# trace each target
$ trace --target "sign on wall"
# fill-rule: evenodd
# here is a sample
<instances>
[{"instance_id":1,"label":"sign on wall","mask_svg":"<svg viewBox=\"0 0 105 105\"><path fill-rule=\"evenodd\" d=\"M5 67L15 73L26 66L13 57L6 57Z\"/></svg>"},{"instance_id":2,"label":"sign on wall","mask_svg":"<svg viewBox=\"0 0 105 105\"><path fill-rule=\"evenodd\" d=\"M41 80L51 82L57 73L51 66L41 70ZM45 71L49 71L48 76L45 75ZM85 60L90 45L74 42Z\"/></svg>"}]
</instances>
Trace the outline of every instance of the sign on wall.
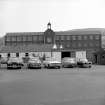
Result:
<instances>
[{"instance_id":1,"label":"sign on wall","mask_svg":"<svg viewBox=\"0 0 105 105\"><path fill-rule=\"evenodd\" d=\"M86 51L76 51L76 58L78 59L82 58L86 58Z\"/></svg>"}]
</instances>

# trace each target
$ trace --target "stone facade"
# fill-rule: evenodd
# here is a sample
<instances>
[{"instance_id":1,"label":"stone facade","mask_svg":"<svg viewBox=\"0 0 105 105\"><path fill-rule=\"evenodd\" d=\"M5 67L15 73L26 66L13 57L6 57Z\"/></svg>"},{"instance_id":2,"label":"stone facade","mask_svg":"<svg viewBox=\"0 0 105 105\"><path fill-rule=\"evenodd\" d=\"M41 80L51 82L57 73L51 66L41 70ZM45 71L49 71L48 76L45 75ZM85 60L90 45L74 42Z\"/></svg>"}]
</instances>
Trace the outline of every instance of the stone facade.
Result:
<instances>
[{"instance_id":1,"label":"stone facade","mask_svg":"<svg viewBox=\"0 0 105 105\"><path fill-rule=\"evenodd\" d=\"M60 59L64 57L77 57L77 52L80 52L81 57L85 57L94 63L95 55L94 57L95 52L100 51L101 47L101 37L102 35L100 31L98 30L78 30L64 31L54 32L51 28L51 23L48 23L47 26L47 30L44 31L46 32L29 32L11 33L7 33L5 36L5 44L4 48L2 48L1 52L1 56L6 56L6 52L8 57L8 53L12 53L9 55L14 56L16 56L16 52L17 54L18 52L20 57L26 56L25 55L27 52L29 56L32 56L32 53L37 53L42 56L44 53L47 57L48 56L52 57L52 54L54 58L58 57ZM57 48L55 49L53 49L53 45L55 44ZM59 47L62 45L62 48ZM83 56L83 52L85 52L84 54Z\"/></svg>"}]
</instances>

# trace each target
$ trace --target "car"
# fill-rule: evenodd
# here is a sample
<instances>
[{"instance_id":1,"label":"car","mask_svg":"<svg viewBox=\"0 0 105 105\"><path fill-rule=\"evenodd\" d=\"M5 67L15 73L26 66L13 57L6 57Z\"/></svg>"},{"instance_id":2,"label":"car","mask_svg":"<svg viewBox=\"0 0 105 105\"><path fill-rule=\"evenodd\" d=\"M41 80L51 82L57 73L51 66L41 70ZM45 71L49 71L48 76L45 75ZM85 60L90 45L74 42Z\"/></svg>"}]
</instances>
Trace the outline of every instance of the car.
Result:
<instances>
[{"instance_id":1,"label":"car","mask_svg":"<svg viewBox=\"0 0 105 105\"><path fill-rule=\"evenodd\" d=\"M86 58L81 58L81 60L80 58L78 62L77 60L77 63L78 67L91 68L92 66L92 62L87 60Z\"/></svg>"},{"instance_id":2,"label":"car","mask_svg":"<svg viewBox=\"0 0 105 105\"><path fill-rule=\"evenodd\" d=\"M43 61L43 64L45 68L56 68L60 69L61 67L61 62L53 59L51 59Z\"/></svg>"},{"instance_id":3,"label":"car","mask_svg":"<svg viewBox=\"0 0 105 105\"><path fill-rule=\"evenodd\" d=\"M77 65L76 58L66 57L62 59L62 67L65 67L63 68L68 67L76 67Z\"/></svg>"},{"instance_id":4,"label":"car","mask_svg":"<svg viewBox=\"0 0 105 105\"><path fill-rule=\"evenodd\" d=\"M23 61L21 58L15 57L10 57L8 61L7 62L7 69L20 69L24 66Z\"/></svg>"},{"instance_id":5,"label":"car","mask_svg":"<svg viewBox=\"0 0 105 105\"><path fill-rule=\"evenodd\" d=\"M27 68L29 69L33 68L37 68L41 69L42 65L40 59L35 57L31 58L30 58L27 64Z\"/></svg>"},{"instance_id":6,"label":"car","mask_svg":"<svg viewBox=\"0 0 105 105\"><path fill-rule=\"evenodd\" d=\"M1 57L0 62L0 64L7 64L8 60L8 58L6 57Z\"/></svg>"}]
</instances>

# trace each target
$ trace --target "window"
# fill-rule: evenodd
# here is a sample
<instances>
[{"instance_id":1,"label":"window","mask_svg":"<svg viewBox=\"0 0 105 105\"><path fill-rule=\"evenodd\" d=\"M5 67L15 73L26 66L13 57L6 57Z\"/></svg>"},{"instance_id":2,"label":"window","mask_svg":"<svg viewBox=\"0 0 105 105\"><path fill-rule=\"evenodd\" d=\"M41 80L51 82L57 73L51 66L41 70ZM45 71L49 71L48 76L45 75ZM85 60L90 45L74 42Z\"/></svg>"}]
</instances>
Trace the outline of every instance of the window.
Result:
<instances>
[{"instance_id":1,"label":"window","mask_svg":"<svg viewBox=\"0 0 105 105\"><path fill-rule=\"evenodd\" d=\"M82 40L82 36L78 36L78 40Z\"/></svg>"},{"instance_id":2,"label":"window","mask_svg":"<svg viewBox=\"0 0 105 105\"><path fill-rule=\"evenodd\" d=\"M12 45L16 46L18 44L16 42L12 42Z\"/></svg>"},{"instance_id":3,"label":"window","mask_svg":"<svg viewBox=\"0 0 105 105\"><path fill-rule=\"evenodd\" d=\"M27 41L27 37L25 36L23 36L23 41Z\"/></svg>"},{"instance_id":4,"label":"window","mask_svg":"<svg viewBox=\"0 0 105 105\"><path fill-rule=\"evenodd\" d=\"M27 39L27 41L32 41L32 36L28 36Z\"/></svg>"},{"instance_id":5,"label":"window","mask_svg":"<svg viewBox=\"0 0 105 105\"><path fill-rule=\"evenodd\" d=\"M16 53L16 57L19 57L19 53Z\"/></svg>"},{"instance_id":6,"label":"window","mask_svg":"<svg viewBox=\"0 0 105 105\"><path fill-rule=\"evenodd\" d=\"M65 36L61 36L61 40L64 40L65 38Z\"/></svg>"},{"instance_id":7,"label":"window","mask_svg":"<svg viewBox=\"0 0 105 105\"><path fill-rule=\"evenodd\" d=\"M33 40L36 41L37 40L37 36L33 36Z\"/></svg>"},{"instance_id":8,"label":"window","mask_svg":"<svg viewBox=\"0 0 105 105\"><path fill-rule=\"evenodd\" d=\"M28 57L29 55L29 53L25 53L25 56Z\"/></svg>"},{"instance_id":9,"label":"window","mask_svg":"<svg viewBox=\"0 0 105 105\"><path fill-rule=\"evenodd\" d=\"M52 38L51 37L47 37L47 43L52 43Z\"/></svg>"},{"instance_id":10,"label":"window","mask_svg":"<svg viewBox=\"0 0 105 105\"><path fill-rule=\"evenodd\" d=\"M86 36L84 36L84 40L87 40L89 38Z\"/></svg>"},{"instance_id":11,"label":"window","mask_svg":"<svg viewBox=\"0 0 105 105\"><path fill-rule=\"evenodd\" d=\"M75 42L73 45L72 43L72 47L76 47L76 46Z\"/></svg>"},{"instance_id":12,"label":"window","mask_svg":"<svg viewBox=\"0 0 105 105\"><path fill-rule=\"evenodd\" d=\"M17 41L22 41L22 37L21 36L17 36Z\"/></svg>"},{"instance_id":13,"label":"window","mask_svg":"<svg viewBox=\"0 0 105 105\"><path fill-rule=\"evenodd\" d=\"M16 36L12 36L11 39L12 41L16 41Z\"/></svg>"},{"instance_id":14,"label":"window","mask_svg":"<svg viewBox=\"0 0 105 105\"><path fill-rule=\"evenodd\" d=\"M93 43L89 43L89 46L92 47L93 47Z\"/></svg>"},{"instance_id":15,"label":"window","mask_svg":"<svg viewBox=\"0 0 105 105\"><path fill-rule=\"evenodd\" d=\"M81 43L78 43L78 47L81 47L82 46Z\"/></svg>"},{"instance_id":16,"label":"window","mask_svg":"<svg viewBox=\"0 0 105 105\"><path fill-rule=\"evenodd\" d=\"M59 40L61 38L58 36L56 36L56 40Z\"/></svg>"},{"instance_id":17,"label":"window","mask_svg":"<svg viewBox=\"0 0 105 105\"><path fill-rule=\"evenodd\" d=\"M85 46L83 47L87 47L87 43L82 44Z\"/></svg>"},{"instance_id":18,"label":"window","mask_svg":"<svg viewBox=\"0 0 105 105\"><path fill-rule=\"evenodd\" d=\"M93 40L93 36L91 35L89 36L90 40Z\"/></svg>"},{"instance_id":19,"label":"window","mask_svg":"<svg viewBox=\"0 0 105 105\"><path fill-rule=\"evenodd\" d=\"M43 41L43 36L39 36L39 41Z\"/></svg>"},{"instance_id":20,"label":"window","mask_svg":"<svg viewBox=\"0 0 105 105\"><path fill-rule=\"evenodd\" d=\"M95 46L96 44L96 47L99 47L100 43L99 45L99 42L96 42Z\"/></svg>"},{"instance_id":21,"label":"window","mask_svg":"<svg viewBox=\"0 0 105 105\"><path fill-rule=\"evenodd\" d=\"M70 43L67 43L66 46L67 48L70 47Z\"/></svg>"},{"instance_id":22,"label":"window","mask_svg":"<svg viewBox=\"0 0 105 105\"><path fill-rule=\"evenodd\" d=\"M70 36L66 36L66 40L70 40Z\"/></svg>"},{"instance_id":23,"label":"window","mask_svg":"<svg viewBox=\"0 0 105 105\"><path fill-rule=\"evenodd\" d=\"M11 41L11 37L9 36L7 36L6 39L6 41Z\"/></svg>"},{"instance_id":24,"label":"window","mask_svg":"<svg viewBox=\"0 0 105 105\"><path fill-rule=\"evenodd\" d=\"M72 36L72 40L76 40L76 36Z\"/></svg>"},{"instance_id":25,"label":"window","mask_svg":"<svg viewBox=\"0 0 105 105\"><path fill-rule=\"evenodd\" d=\"M95 37L96 40L99 40L100 38L99 34L98 36L97 34Z\"/></svg>"},{"instance_id":26,"label":"window","mask_svg":"<svg viewBox=\"0 0 105 105\"><path fill-rule=\"evenodd\" d=\"M10 53L9 54L8 52L7 57L10 57Z\"/></svg>"}]
</instances>

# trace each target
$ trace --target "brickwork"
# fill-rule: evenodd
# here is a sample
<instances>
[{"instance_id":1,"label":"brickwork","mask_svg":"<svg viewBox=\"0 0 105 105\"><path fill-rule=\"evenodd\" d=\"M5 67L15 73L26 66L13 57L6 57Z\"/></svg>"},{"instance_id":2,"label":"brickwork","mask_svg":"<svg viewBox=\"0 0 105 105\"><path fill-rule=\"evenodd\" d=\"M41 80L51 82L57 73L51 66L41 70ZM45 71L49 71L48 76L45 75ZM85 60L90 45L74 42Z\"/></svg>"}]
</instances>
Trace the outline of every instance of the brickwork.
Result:
<instances>
[{"instance_id":1,"label":"brickwork","mask_svg":"<svg viewBox=\"0 0 105 105\"><path fill-rule=\"evenodd\" d=\"M32 52L50 52L51 55L52 50L52 45L54 44L56 44L58 48L57 49L58 52L62 52L61 50L59 47L61 44L63 47L63 49L62 50L67 51L69 51L71 53L71 57L76 57L76 51L86 51L86 57L91 61L94 63L94 52L99 51L101 48L101 33L98 29L98 31L94 30L80 30L68 31L64 31L56 32L51 29L51 23L48 23L47 26L47 30L44 31L46 32L32 32L8 33L5 36L5 49L4 47L1 51L1 53L10 53L8 52L15 53L20 53L21 51L20 57L24 56L25 55L21 53ZM51 46L47 46L50 45L51 45Z\"/></svg>"}]
</instances>

